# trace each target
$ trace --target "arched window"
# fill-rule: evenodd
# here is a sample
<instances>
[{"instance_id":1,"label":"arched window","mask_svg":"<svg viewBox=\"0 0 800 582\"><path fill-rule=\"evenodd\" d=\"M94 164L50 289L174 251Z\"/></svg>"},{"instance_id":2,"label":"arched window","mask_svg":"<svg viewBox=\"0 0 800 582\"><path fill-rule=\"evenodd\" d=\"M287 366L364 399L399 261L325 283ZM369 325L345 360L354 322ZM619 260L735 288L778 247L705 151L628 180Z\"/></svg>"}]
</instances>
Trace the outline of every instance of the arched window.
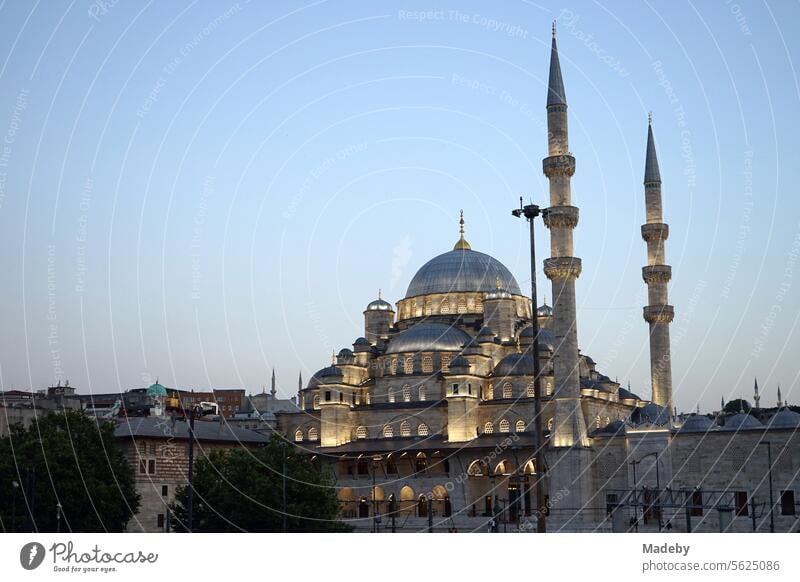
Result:
<instances>
[{"instance_id":1,"label":"arched window","mask_svg":"<svg viewBox=\"0 0 800 582\"><path fill-rule=\"evenodd\" d=\"M606 417L605 422L605 426L607 426L609 425L611 421L610 417Z\"/></svg>"},{"instance_id":2,"label":"arched window","mask_svg":"<svg viewBox=\"0 0 800 582\"><path fill-rule=\"evenodd\" d=\"M534 384L535 383L531 382L527 384L526 391L526 396L529 397L535 397L535 389Z\"/></svg>"},{"instance_id":3,"label":"arched window","mask_svg":"<svg viewBox=\"0 0 800 582\"><path fill-rule=\"evenodd\" d=\"M368 436L367 428L364 426L359 426L357 429L356 434L356 438L359 439L366 439Z\"/></svg>"},{"instance_id":4,"label":"arched window","mask_svg":"<svg viewBox=\"0 0 800 582\"><path fill-rule=\"evenodd\" d=\"M390 373L391 375L395 375L397 371L397 368L398 362L396 358L392 358L390 361Z\"/></svg>"},{"instance_id":5,"label":"arched window","mask_svg":"<svg viewBox=\"0 0 800 582\"><path fill-rule=\"evenodd\" d=\"M494 426L492 422L486 422L484 428L484 433L487 434L493 434L494 430Z\"/></svg>"},{"instance_id":6,"label":"arched window","mask_svg":"<svg viewBox=\"0 0 800 582\"><path fill-rule=\"evenodd\" d=\"M520 432L524 432L525 430L525 422L522 420L518 420L516 423L515 428L515 432L519 433Z\"/></svg>"},{"instance_id":7,"label":"arched window","mask_svg":"<svg viewBox=\"0 0 800 582\"><path fill-rule=\"evenodd\" d=\"M313 409L318 410L320 409L320 398L319 394L315 394L313 398Z\"/></svg>"},{"instance_id":8,"label":"arched window","mask_svg":"<svg viewBox=\"0 0 800 582\"><path fill-rule=\"evenodd\" d=\"M426 388L424 384L418 387L418 397L419 401L426 401Z\"/></svg>"},{"instance_id":9,"label":"arched window","mask_svg":"<svg viewBox=\"0 0 800 582\"><path fill-rule=\"evenodd\" d=\"M410 425L408 421L402 421L400 425L400 436L403 437L410 437L411 435L411 429Z\"/></svg>"},{"instance_id":10,"label":"arched window","mask_svg":"<svg viewBox=\"0 0 800 582\"><path fill-rule=\"evenodd\" d=\"M387 425L383 427L383 429L382 433L384 438L392 438L393 436L393 428L389 425Z\"/></svg>"},{"instance_id":11,"label":"arched window","mask_svg":"<svg viewBox=\"0 0 800 582\"><path fill-rule=\"evenodd\" d=\"M451 359L451 354L442 354L441 357L441 363L442 371L445 372L449 372L449 368Z\"/></svg>"},{"instance_id":12,"label":"arched window","mask_svg":"<svg viewBox=\"0 0 800 582\"><path fill-rule=\"evenodd\" d=\"M367 392L365 393L366 405L370 405L371 403L371 396L369 392Z\"/></svg>"},{"instance_id":13,"label":"arched window","mask_svg":"<svg viewBox=\"0 0 800 582\"><path fill-rule=\"evenodd\" d=\"M425 423L421 423L418 427L417 432L419 437L420 436L428 436L429 434L429 428Z\"/></svg>"},{"instance_id":14,"label":"arched window","mask_svg":"<svg viewBox=\"0 0 800 582\"><path fill-rule=\"evenodd\" d=\"M424 472L427 468L427 458L425 454L421 452L416 455L415 462L415 472Z\"/></svg>"},{"instance_id":15,"label":"arched window","mask_svg":"<svg viewBox=\"0 0 800 582\"><path fill-rule=\"evenodd\" d=\"M404 373L407 374L413 374L413 357L409 357L411 356L405 358L404 363Z\"/></svg>"},{"instance_id":16,"label":"arched window","mask_svg":"<svg viewBox=\"0 0 800 582\"><path fill-rule=\"evenodd\" d=\"M389 403L393 403L395 402L395 398L394 389L391 387L389 387L387 393L387 399Z\"/></svg>"},{"instance_id":17,"label":"arched window","mask_svg":"<svg viewBox=\"0 0 800 582\"><path fill-rule=\"evenodd\" d=\"M443 299L440 305L440 313L443 314L449 314L450 312L450 307L449 302L447 299Z\"/></svg>"},{"instance_id":18,"label":"arched window","mask_svg":"<svg viewBox=\"0 0 800 582\"><path fill-rule=\"evenodd\" d=\"M417 303L415 298L411 303L411 316L416 318L417 314Z\"/></svg>"},{"instance_id":19,"label":"arched window","mask_svg":"<svg viewBox=\"0 0 800 582\"><path fill-rule=\"evenodd\" d=\"M601 427L601 419L599 415L596 415L595 420L595 428L598 429Z\"/></svg>"},{"instance_id":20,"label":"arched window","mask_svg":"<svg viewBox=\"0 0 800 582\"><path fill-rule=\"evenodd\" d=\"M411 389L410 385L405 384L407 385L404 385L402 391L403 401L406 402L410 402L411 400Z\"/></svg>"},{"instance_id":21,"label":"arched window","mask_svg":"<svg viewBox=\"0 0 800 582\"><path fill-rule=\"evenodd\" d=\"M319 438L319 433L317 428L313 427L308 430L308 439L311 441L317 441Z\"/></svg>"},{"instance_id":22,"label":"arched window","mask_svg":"<svg viewBox=\"0 0 800 582\"><path fill-rule=\"evenodd\" d=\"M499 429L501 433L508 433L510 430L510 425L508 420L506 419L502 419L499 424Z\"/></svg>"},{"instance_id":23,"label":"arched window","mask_svg":"<svg viewBox=\"0 0 800 582\"><path fill-rule=\"evenodd\" d=\"M430 300L426 300L425 302L424 309L424 313L427 317L428 316L432 315L432 304Z\"/></svg>"},{"instance_id":24,"label":"arched window","mask_svg":"<svg viewBox=\"0 0 800 582\"><path fill-rule=\"evenodd\" d=\"M549 418L547 422L547 428L548 430L552 430L553 428L553 418Z\"/></svg>"},{"instance_id":25,"label":"arched window","mask_svg":"<svg viewBox=\"0 0 800 582\"><path fill-rule=\"evenodd\" d=\"M512 384L509 382L507 382L503 384L502 393L504 399L508 399L512 398Z\"/></svg>"},{"instance_id":26,"label":"arched window","mask_svg":"<svg viewBox=\"0 0 800 582\"><path fill-rule=\"evenodd\" d=\"M433 370L433 358L429 355L425 355L422 359L422 371L425 373L431 373Z\"/></svg>"},{"instance_id":27,"label":"arched window","mask_svg":"<svg viewBox=\"0 0 800 582\"><path fill-rule=\"evenodd\" d=\"M295 431L294 438L295 442L302 442L303 440L303 431L299 428Z\"/></svg>"},{"instance_id":28,"label":"arched window","mask_svg":"<svg viewBox=\"0 0 800 582\"><path fill-rule=\"evenodd\" d=\"M483 303L480 299L476 299L475 305L475 309L478 313L482 313L484 310Z\"/></svg>"},{"instance_id":29,"label":"arched window","mask_svg":"<svg viewBox=\"0 0 800 582\"><path fill-rule=\"evenodd\" d=\"M457 312L460 314L466 313L467 310L466 303L463 298L458 299L457 308Z\"/></svg>"}]
</instances>

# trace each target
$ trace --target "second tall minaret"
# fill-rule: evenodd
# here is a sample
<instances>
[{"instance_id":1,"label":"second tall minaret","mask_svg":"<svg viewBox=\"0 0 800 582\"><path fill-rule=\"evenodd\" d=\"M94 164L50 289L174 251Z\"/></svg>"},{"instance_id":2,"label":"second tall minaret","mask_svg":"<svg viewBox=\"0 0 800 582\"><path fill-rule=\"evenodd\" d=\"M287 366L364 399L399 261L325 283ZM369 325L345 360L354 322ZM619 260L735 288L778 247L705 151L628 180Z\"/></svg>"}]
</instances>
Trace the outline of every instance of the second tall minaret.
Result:
<instances>
[{"instance_id":1,"label":"second tall minaret","mask_svg":"<svg viewBox=\"0 0 800 582\"><path fill-rule=\"evenodd\" d=\"M647 265L642 270L643 278L648 288L648 304L643 310L644 319L648 322L650 333L650 347L652 402L663 407L672 415L673 405L670 338L669 325L674 319L674 310L668 299L668 283L671 278L671 267L666 264L664 245L669 233L668 225L663 222L661 186L661 181L652 128L652 118L649 118L644 181L646 216L646 222L641 229L642 236L647 245Z\"/></svg>"},{"instance_id":2,"label":"second tall minaret","mask_svg":"<svg viewBox=\"0 0 800 582\"><path fill-rule=\"evenodd\" d=\"M575 282L581 272L581 260L573 256L573 230L578 222L578 208L571 205L571 178L575 170L575 158L569 153L567 106L556 41L555 28L553 29L547 103L548 137L548 156L543 161L543 171L549 181L550 207L544 210L543 219L551 234L551 258L544 260L544 272L552 283L553 309L553 330L556 337L556 348L554 356L555 404L551 444L556 447L588 446L586 428L580 402L579 357L577 338Z\"/></svg>"}]
</instances>

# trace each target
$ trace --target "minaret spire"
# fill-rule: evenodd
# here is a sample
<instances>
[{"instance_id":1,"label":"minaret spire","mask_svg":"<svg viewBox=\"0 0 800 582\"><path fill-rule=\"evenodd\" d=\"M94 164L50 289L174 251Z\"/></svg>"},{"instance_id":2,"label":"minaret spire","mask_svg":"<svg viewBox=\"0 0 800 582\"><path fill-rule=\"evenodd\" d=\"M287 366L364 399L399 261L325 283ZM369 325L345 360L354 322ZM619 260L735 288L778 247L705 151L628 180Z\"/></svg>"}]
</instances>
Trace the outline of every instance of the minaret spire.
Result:
<instances>
[{"instance_id":1,"label":"minaret spire","mask_svg":"<svg viewBox=\"0 0 800 582\"><path fill-rule=\"evenodd\" d=\"M663 222L661 187L661 180L652 127L652 115L649 115L644 180L646 222L641 228L641 234L647 245L647 265L642 270L643 278L648 288L648 305L643 308L643 317L649 323L652 402L672 411L673 407L670 339L669 326L674 317L674 307L668 303L668 283L671 279L671 267L666 264L664 245L669 233L668 225Z\"/></svg>"},{"instance_id":2,"label":"minaret spire","mask_svg":"<svg viewBox=\"0 0 800 582\"><path fill-rule=\"evenodd\" d=\"M567 105L558 52L556 38L555 20L552 29L551 56L549 74L548 92L547 105Z\"/></svg>"},{"instance_id":3,"label":"minaret spire","mask_svg":"<svg viewBox=\"0 0 800 582\"><path fill-rule=\"evenodd\" d=\"M755 377L754 382L754 405L756 409L760 408L760 397L758 384L757 379L757 377Z\"/></svg>"},{"instance_id":4,"label":"minaret spire","mask_svg":"<svg viewBox=\"0 0 800 582\"><path fill-rule=\"evenodd\" d=\"M272 371L271 384L271 390L270 394L271 394L273 401L276 397L276 378L275 371L274 367Z\"/></svg>"},{"instance_id":5,"label":"minaret spire","mask_svg":"<svg viewBox=\"0 0 800 582\"><path fill-rule=\"evenodd\" d=\"M778 383L777 394L777 406L780 408L783 404L782 396L781 393L780 386Z\"/></svg>"}]
</instances>

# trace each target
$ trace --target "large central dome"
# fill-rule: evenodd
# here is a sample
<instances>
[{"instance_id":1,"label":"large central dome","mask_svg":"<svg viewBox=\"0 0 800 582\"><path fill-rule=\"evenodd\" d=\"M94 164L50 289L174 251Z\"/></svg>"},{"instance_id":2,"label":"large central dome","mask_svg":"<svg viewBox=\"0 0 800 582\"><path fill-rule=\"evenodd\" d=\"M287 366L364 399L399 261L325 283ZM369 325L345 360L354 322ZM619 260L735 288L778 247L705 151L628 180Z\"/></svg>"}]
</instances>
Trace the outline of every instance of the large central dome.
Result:
<instances>
[{"instance_id":1,"label":"large central dome","mask_svg":"<svg viewBox=\"0 0 800 582\"><path fill-rule=\"evenodd\" d=\"M411 281L406 294L406 298L429 294L457 292L487 292L496 289L498 284L514 295L522 295L517 282L509 270L501 263L489 255L466 248L457 248L433 258L419 269Z\"/></svg>"}]
</instances>

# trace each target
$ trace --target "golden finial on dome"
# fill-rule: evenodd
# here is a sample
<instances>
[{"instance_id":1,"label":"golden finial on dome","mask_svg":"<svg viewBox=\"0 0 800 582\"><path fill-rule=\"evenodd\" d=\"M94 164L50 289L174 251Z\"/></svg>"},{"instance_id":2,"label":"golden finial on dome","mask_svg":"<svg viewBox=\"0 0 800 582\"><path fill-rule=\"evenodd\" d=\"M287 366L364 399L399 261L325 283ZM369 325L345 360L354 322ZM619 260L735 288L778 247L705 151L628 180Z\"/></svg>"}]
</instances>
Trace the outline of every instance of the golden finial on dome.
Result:
<instances>
[{"instance_id":1,"label":"golden finial on dome","mask_svg":"<svg viewBox=\"0 0 800 582\"><path fill-rule=\"evenodd\" d=\"M378 299L380 300L382 298L381 295L381 290L379 287L378 294Z\"/></svg>"},{"instance_id":2,"label":"golden finial on dome","mask_svg":"<svg viewBox=\"0 0 800 582\"><path fill-rule=\"evenodd\" d=\"M499 276L500 275L496 276L496 289L501 289L502 285L501 286L501 281Z\"/></svg>"},{"instance_id":3,"label":"golden finial on dome","mask_svg":"<svg viewBox=\"0 0 800 582\"><path fill-rule=\"evenodd\" d=\"M459 222L460 226L460 239L455 245L453 250L471 250L471 247L464 237L464 223L463 210L460 210L460 218Z\"/></svg>"},{"instance_id":4,"label":"golden finial on dome","mask_svg":"<svg viewBox=\"0 0 800 582\"><path fill-rule=\"evenodd\" d=\"M331 357L331 365L334 366L336 365L336 357L335 350L332 350Z\"/></svg>"}]
</instances>

